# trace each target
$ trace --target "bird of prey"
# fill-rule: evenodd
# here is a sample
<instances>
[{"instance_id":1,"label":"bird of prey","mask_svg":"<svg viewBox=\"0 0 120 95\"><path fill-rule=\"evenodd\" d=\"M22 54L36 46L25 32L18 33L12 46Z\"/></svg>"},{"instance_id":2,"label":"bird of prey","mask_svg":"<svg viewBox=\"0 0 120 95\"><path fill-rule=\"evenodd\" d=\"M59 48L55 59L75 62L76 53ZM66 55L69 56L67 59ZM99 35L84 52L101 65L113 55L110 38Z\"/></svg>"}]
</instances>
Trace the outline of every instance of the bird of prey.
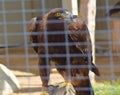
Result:
<instances>
[{"instance_id":1,"label":"bird of prey","mask_svg":"<svg viewBox=\"0 0 120 95\"><path fill-rule=\"evenodd\" d=\"M94 93L91 86L89 75L89 70L90 70L99 76L99 72L97 68L92 62L92 50L91 41L88 28L87 28L86 24L82 21L81 22L74 19L77 19L77 16L72 15L67 9L60 8L57 8L53 9L41 16L36 17L31 20L28 26L28 30L30 31L31 35L30 37L33 44L34 49L38 55L39 59L39 64L40 78L41 76L43 90L41 95L50 95L47 93L49 93L47 88L50 74L50 61L54 61L56 68L61 75L62 75L66 82L60 85L65 86L69 88L70 84L74 86L75 91L75 95L94 95Z\"/></svg>"}]
</instances>

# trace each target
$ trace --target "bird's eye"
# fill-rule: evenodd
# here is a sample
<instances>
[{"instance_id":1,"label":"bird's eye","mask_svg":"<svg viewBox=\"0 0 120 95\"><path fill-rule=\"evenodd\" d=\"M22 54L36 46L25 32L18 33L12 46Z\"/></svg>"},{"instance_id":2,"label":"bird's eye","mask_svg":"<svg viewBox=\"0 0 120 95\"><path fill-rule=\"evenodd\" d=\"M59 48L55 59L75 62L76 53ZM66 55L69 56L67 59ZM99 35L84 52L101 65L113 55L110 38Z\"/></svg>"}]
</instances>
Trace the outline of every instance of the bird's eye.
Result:
<instances>
[{"instance_id":1,"label":"bird's eye","mask_svg":"<svg viewBox=\"0 0 120 95\"><path fill-rule=\"evenodd\" d=\"M55 14L56 17L60 17L61 16L61 12L60 14L59 12Z\"/></svg>"}]
</instances>

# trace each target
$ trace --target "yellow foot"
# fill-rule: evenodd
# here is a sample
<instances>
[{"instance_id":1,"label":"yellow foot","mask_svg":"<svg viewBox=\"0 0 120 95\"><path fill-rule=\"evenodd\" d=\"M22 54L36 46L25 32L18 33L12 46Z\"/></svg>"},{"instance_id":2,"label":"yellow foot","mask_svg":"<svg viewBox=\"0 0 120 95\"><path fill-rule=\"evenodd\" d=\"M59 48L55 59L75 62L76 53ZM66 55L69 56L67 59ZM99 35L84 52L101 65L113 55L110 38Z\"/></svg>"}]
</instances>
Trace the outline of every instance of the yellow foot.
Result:
<instances>
[{"instance_id":1,"label":"yellow foot","mask_svg":"<svg viewBox=\"0 0 120 95\"><path fill-rule=\"evenodd\" d=\"M43 91L39 94L42 95L49 95L49 92L47 91Z\"/></svg>"},{"instance_id":2,"label":"yellow foot","mask_svg":"<svg viewBox=\"0 0 120 95\"><path fill-rule=\"evenodd\" d=\"M65 87L66 91L68 92L70 89L74 94L75 92L75 90L73 86L70 82L64 82L60 84L59 85L60 89L61 87Z\"/></svg>"}]
</instances>

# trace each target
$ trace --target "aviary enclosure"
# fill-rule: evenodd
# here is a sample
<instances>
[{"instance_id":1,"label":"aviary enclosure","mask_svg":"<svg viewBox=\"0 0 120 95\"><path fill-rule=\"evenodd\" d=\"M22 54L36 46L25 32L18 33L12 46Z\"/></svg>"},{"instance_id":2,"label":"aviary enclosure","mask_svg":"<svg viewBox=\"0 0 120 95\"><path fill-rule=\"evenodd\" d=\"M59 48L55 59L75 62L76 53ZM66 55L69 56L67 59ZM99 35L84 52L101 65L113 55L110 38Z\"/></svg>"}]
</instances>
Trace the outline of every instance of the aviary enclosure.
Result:
<instances>
[{"instance_id":1,"label":"aviary enclosure","mask_svg":"<svg viewBox=\"0 0 120 95\"><path fill-rule=\"evenodd\" d=\"M118 0L65 0L0 0L0 64L2 64L5 66L10 70L11 70L18 80L21 87L19 90L14 92L10 93L10 95L35 95L39 94L42 89L42 85L41 80L39 74L38 61L38 57L37 53L33 50L32 46L33 46L37 45L30 42L30 32L28 32L28 24L31 19L41 14L45 15L44 14L52 9L57 8L64 8L68 9L71 13L77 15L80 19L84 20L90 31L91 41L92 39L93 60L100 72L100 76L96 76L92 73L90 71L90 79L92 82L92 86L94 90L95 95L120 95L120 40L120 1ZM62 82L64 81L63 77L57 72L54 65L53 65L49 68L51 68L51 73L49 83L49 85L57 85ZM69 53L61 56L66 56L67 59L70 56ZM49 42L45 41L44 45L48 46L47 45L48 43ZM58 45L58 46L62 43L59 43L55 44L50 44L53 45ZM49 54L45 56L47 56L46 62L47 62ZM68 45L68 41L63 44ZM0 88L0 92L2 92L3 88ZM38 42L37 46L41 45ZM0 76L1 81L3 76ZM47 46L46 49L47 50L48 50Z\"/></svg>"}]
</instances>

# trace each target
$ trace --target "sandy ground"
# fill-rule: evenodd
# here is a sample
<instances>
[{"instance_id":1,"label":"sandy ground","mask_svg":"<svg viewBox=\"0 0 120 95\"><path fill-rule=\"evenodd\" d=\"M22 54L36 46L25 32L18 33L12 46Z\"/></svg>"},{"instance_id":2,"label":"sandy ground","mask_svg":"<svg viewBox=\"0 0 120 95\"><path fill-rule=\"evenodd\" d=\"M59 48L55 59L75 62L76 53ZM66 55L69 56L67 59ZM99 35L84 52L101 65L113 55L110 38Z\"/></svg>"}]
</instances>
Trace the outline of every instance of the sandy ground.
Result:
<instances>
[{"instance_id":1,"label":"sandy ground","mask_svg":"<svg viewBox=\"0 0 120 95\"><path fill-rule=\"evenodd\" d=\"M40 95L41 87L41 81L39 76L32 73L23 72L19 71L12 70L13 72L16 76L20 84L21 88L19 91L15 92L12 94L10 95ZM49 84L51 85L55 85L59 83L64 81L64 79L57 73L52 73L50 77L50 81Z\"/></svg>"},{"instance_id":2,"label":"sandy ground","mask_svg":"<svg viewBox=\"0 0 120 95\"><path fill-rule=\"evenodd\" d=\"M0 63L4 64L6 66L14 73L18 80L20 84L21 88L19 91L15 92L12 94L10 95L40 95L41 86L41 82L39 74L37 60L38 62L37 54L32 50L34 49L28 48L27 51L28 52L26 52L24 47L18 47L14 48L9 48L8 50L6 49L0 49ZM53 71L50 76L50 79L49 84L52 85L57 85L59 83L64 81L65 80L61 77L62 76L58 74L55 69L51 70Z\"/></svg>"}]
</instances>

